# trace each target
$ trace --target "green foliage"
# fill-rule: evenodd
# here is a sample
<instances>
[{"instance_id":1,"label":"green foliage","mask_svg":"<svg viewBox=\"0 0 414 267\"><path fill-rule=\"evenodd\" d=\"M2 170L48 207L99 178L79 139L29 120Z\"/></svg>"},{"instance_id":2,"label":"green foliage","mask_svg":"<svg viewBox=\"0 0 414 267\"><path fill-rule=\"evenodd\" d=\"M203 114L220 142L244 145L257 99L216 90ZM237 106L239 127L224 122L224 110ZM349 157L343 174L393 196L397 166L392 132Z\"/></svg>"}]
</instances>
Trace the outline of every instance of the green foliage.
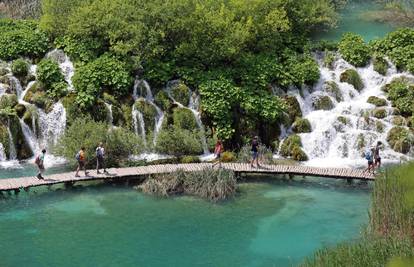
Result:
<instances>
[{"instance_id":1,"label":"green foliage","mask_svg":"<svg viewBox=\"0 0 414 267\"><path fill-rule=\"evenodd\" d=\"M287 96L284 98L284 102L286 107L286 112L289 122L292 123L298 117L302 117L302 113L299 102L298 101L295 96Z\"/></svg>"},{"instance_id":2,"label":"green foliage","mask_svg":"<svg viewBox=\"0 0 414 267\"><path fill-rule=\"evenodd\" d=\"M334 108L334 105L330 97L325 95L326 96L318 96L314 97L312 104L313 108L316 110L330 110Z\"/></svg>"},{"instance_id":3,"label":"green foliage","mask_svg":"<svg viewBox=\"0 0 414 267\"><path fill-rule=\"evenodd\" d=\"M364 41L362 37L356 34L348 33L344 35L339 43L339 51L344 59L348 62L352 64L357 67L363 67L367 64L371 57L370 53L370 49L368 45Z\"/></svg>"},{"instance_id":4,"label":"green foliage","mask_svg":"<svg viewBox=\"0 0 414 267\"><path fill-rule=\"evenodd\" d=\"M37 23L33 21L0 19L0 58L6 60L10 60L22 57L37 58L42 56L47 50L49 46L49 41L46 33L38 29Z\"/></svg>"},{"instance_id":5,"label":"green foliage","mask_svg":"<svg viewBox=\"0 0 414 267\"><path fill-rule=\"evenodd\" d=\"M199 163L201 162L199 157L197 156L185 156L183 157L182 157L180 162L184 164L191 163Z\"/></svg>"},{"instance_id":6,"label":"green foliage","mask_svg":"<svg viewBox=\"0 0 414 267\"><path fill-rule=\"evenodd\" d=\"M297 118L292 126L292 129L294 133L308 133L312 131L312 128L310 123L308 119L301 118Z\"/></svg>"},{"instance_id":7,"label":"green foliage","mask_svg":"<svg viewBox=\"0 0 414 267\"><path fill-rule=\"evenodd\" d=\"M343 101L343 96L341 92L337 83L333 81L326 81L324 85L324 90L331 96L336 99L337 102L339 102Z\"/></svg>"},{"instance_id":8,"label":"green foliage","mask_svg":"<svg viewBox=\"0 0 414 267\"><path fill-rule=\"evenodd\" d=\"M409 152L411 148L414 144L414 137L412 133L407 129L403 127L397 126L395 126L388 132L387 137L387 141L393 150L405 154Z\"/></svg>"},{"instance_id":9,"label":"green foliage","mask_svg":"<svg viewBox=\"0 0 414 267\"><path fill-rule=\"evenodd\" d=\"M392 101L392 105L398 109L402 116L409 116L414 114L414 84L403 77L398 79L394 79L391 83L386 86L386 90L388 91L388 99Z\"/></svg>"},{"instance_id":10,"label":"green foliage","mask_svg":"<svg viewBox=\"0 0 414 267\"><path fill-rule=\"evenodd\" d=\"M336 59L335 54L335 53L326 49L325 51L324 60L324 66L330 69L333 69L333 65Z\"/></svg>"},{"instance_id":11,"label":"green foliage","mask_svg":"<svg viewBox=\"0 0 414 267\"><path fill-rule=\"evenodd\" d=\"M385 99L383 98L378 97L374 96L370 96L367 101L367 103L369 103L374 105L378 107L385 106L387 105L387 103Z\"/></svg>"},{"instance_id":12,"label":"green foliage","mask_svg":"<svg viewBox=\"0 0 414 267\"><path fill-rule=\"evenodd\" d=\"M406 121L404 117L400 116L394 116L392 119L392 121L393 125L400 126L406 126Z\"/></svg>"},{"instance_id":13,"label":"green foliage","mask_svg":"<svg viewBox=\"0 0 414 267\"><path fill-rule=\"evenodd\" d=\"M0 109L3 109L12 108L18 104L17 97L15 94L4 94L0 96Z\"/></svg>"},{"instance_id":14,"label":"green foliage","mask_svg":"<svg viewBox=\"0 0 414 267\"><path fill-rule=\"evenodd\" d=\"M236 154L234 152L228 151L226 151L222 153L221 160L223 162L235 162L236 160Z\"/></svg>"},{"instance_id":15,"label":"green foliage","mask_svg":"<svg viewBox=\"0 0 414 267\"><path fill-rule=\"evenodd\" d=\"M174 100L181 104L185 106L188 106L189 104L191 91L190 90L184 83L180 82L177 85L172 87L171 90L171 95Z\"/></svg>"},{"instance_id":16,"label":"green foliage","mask_svg":"<svg viewBox=\"0 0 414 267\"><path fill-rule=\"evenodd\" d=\"M280 151L280 154L285 157L290 157L295 160L300 161L304 161L308 160L308 158L304 151L301 148L302 145L300 136L299 136L295 134L290 136L283 141Z\"/></svg>"},{"instance_id":17,"label":"green foliage","mask_svg":"<svg viewBox=\"0 0 414 267\"><path fill-rule=\"evenodd\" d=\"M343 82L353 85L353 86L357 91L361 91L364 87L363 81L362 80L357 71L352 69L349 69L340 74L340 81Z\"/></svg>"},{"instance_id":18,"label":"green foliage","mask_svg":"<svg viewBox=\"0 0 414 267\"><path fill-rule=\"evenodd\" d=\"M184 108L175 108L173 111L173 119L174 125L175 127L192 131L197 128L197 124L193 113L191 110Z\"/></svg>"},{"instance_id":19,"label":"green foliage","mask_svg":"<svg viewBox=\"0 0 414 267\"><path fill-rule=\"evenodd\" d=\"M28 73L28 69L29 67L27 62L23 59L20 58L13 61L11 68L13 74L18 77L25 77Z\"/></svg>"},{"instance_id":20,"label":"green foliage","mask_svg":"<svg viewBox=\"0 0 414 267\"><path fill-rule=\"evenodd\" d=\"M157 115L157 111L156 108L144 99L140 98L134 103L135 107L138 111L142 113L146 130L149 131L153 131L153 130L155 126L155 119Z\"/></svg>"},{"instance_id":21,"label":"green foliage","mask_svg":"<svg viewBox=\"0 0 414 267\"><path fill-rule=\"evenodd\" d=\"M385 76L387 72L389 65L388 67L388 62L384 59L386 58L376 55L373 59L373 64L374 70L380 74Z\"/></svg>"},{"instance_id":22,"label":"green foliage","mask_svg":"<svg viewBox=\"0 0 414 267\"><path fill-rule=\"evenodd\" d=\"M141 152L142 144L139 139L133 133L121 128L119 128L108 130L106 123L95 122L89 118L78 118L67 128L65 134L59 141L54 150L56 154L64 157L71 162L75 161L75 154L79 151L81 146L85 146L86 150L86 156L88 163L92 167L95 163L96 155L95 150L99 142L103 142L106 152L106 162L108 166L119 166L120 162L126 159L129 155L136 154Z\"/></svg>"},{"instance_id":23,"label":"green foliage","mask_svg":"<svg viewBox=\"0 0 414 267\"><path fill-rule=\"evenodd\" d=\"M155 102L162 110L167 111L172 107L172 104L170 99L165 91L161 90L155 96Z\"/></svg>"},{"instance_id":24,"label":"green foliage","mask_svg":"<svg viewBox=\"0 0 414 267\"><path fill-rule=\"evenodd\" d=\"M388 115L386 110L383 108L374 108L376 109L372 110L372 116L379 119L383 119L384 118Z\"/></svg>"},{"instance_id":25,"label":"green foliage","mask_svg":"<svg viewBox=\"0 0 414 267\"><path fill-rule=\"evenodd\" d=\"M160 153L181 157L185 155L200 155L203 151L198 133L199 132L191 132L191 131L174 127L169 127L161 130L161 132L159 133L156 145L156 151Z\"/></svg>"},{"instance_id":26,"label":"green foliage","mask_svg":"<svg viewBox=\"0 0 414 267\"><path fill-rule=\"evenodd\" d=\"M78 68L77 69L72 79L75 87L78 93L76 101L80 107L91 107L98 97L100 97L105 90L112 95L119 96L123 96L127 94L132 84L132 79L127 64L107 54Z\"/></svg>"}]
</instances>

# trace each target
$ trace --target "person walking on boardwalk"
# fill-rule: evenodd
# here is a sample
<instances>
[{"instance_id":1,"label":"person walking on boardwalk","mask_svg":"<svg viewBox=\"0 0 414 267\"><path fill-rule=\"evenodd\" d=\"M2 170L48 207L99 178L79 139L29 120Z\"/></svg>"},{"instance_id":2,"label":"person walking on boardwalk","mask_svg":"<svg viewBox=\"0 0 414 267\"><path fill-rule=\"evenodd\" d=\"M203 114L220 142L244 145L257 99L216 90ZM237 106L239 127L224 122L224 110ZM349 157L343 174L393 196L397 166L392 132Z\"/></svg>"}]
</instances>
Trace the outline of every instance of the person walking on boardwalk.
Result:
<instances>
[{"instance_id":1,"label":"person walking on boardwalk","mask_svg":"<svg viewBox=\"0 0 414 267\"><path fill-rule=\"evenodd\" d=\"M255 136L252 141L251 146L251 155L252 153L251 167L254 168L254 162L256 162L257 169L258 168L262 166L259 165L259 153L258 149L259 145L258 136Z\"/></svg>"},{"instance_id":2,"label":"person walking on boardwalk","mask_svg":"<svg viewBox=\"0 0 414 267\"><path fill-rule=\"evenodd\" d=\"M106 173L107 173L105 165L104 156L105 158L105 150L101 141L96 149L96 155L97 163L96 167L97 173L98 174L102 173L99 171L102 167L105 174Z\"/></svg>"},{"instance_id":3,"label":"person walking on boardwalk","mask_svg":"<svg viewBox=\"0 0 414 267\"><path fill-rule=\"evenodd\" d=\"M221 140L217 140L215 147L214 153L216 157L216 161L213 165L213 167L217 165L218 163L220 169L221 167L221 155L224 151L224 147Z\"/></svg>"},{"instance_id":4,"label":"person walking on boardwalk","mask_svg":"<svg viewBox=\"0 0 414 267\"><path fill-rule=\"evenodd\" d=\"M374 161L374 155L375 149L373 146L372 148L368 150L364 153L365 157L366 161L367 159L368 164L367 168L363 171L365 172L374 173L375 168Z\"/></svg>"},{"instance_id":5,"label":"person walking on boardwalk","mask_svg":"<svg viewBox=\"0 0 414 267\"><path fill-rule=\"evenodd\" d=\"M38 168L38 173L36 177L41 180L43 180L44 179L43 174L45 169L44 164L46 150L44 149L43 149L40 154L36 157L35 162Z\"/></svg>"},{"instance_id":6,"label":"person walking on boardwalk","mask_svg":"<svg viewBox=\"0 0 414 267\"><path fill-rule=\"evenodd\" d=\"M75 177L80 177L79 175L79 171L84 170L85 174L85 176L88 176L88 172L86 170L86 162L85 151L85 147L81 147L81 149L76 155L76 159L78 163L78 166L76 172Z\"/></svg>"},{"instance_id":7,"label":"person walking on boardwalk","mask_svg":"<svg viewBox=\"0 0 414 267\"><path fill-rule=\"evenodd\" d=\"M374 154L374 166L378 168L382 167L381 166L381 160L380 153L380 149L382 149L382 142L380 141L378 141L375 147Z\"/></svg>"}]
</instances>

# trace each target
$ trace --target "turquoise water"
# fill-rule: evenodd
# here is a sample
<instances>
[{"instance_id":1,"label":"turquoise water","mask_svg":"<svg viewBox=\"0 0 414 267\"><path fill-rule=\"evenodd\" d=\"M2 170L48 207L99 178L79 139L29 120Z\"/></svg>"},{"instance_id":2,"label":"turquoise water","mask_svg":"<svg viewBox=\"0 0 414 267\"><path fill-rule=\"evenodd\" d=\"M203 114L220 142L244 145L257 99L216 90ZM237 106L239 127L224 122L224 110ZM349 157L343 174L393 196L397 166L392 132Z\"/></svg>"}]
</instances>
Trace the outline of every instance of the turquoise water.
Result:
<instances>
[{"instance_id":1,"label":"turquoise water","mask_svg":"<svg viewBox=\"0 0 414 267\"><path fill-rule=\"evenodd\" d=\"M237 198L217 205L194 197L181 197L166 199L147 196L127 186L102 184L76 187L74 189L49 191L45 188L34 189L27 193L23 192L17 197L0 198L0 266L288 266L297 264L319 248L358 237L362 226L368 221L369 190L367 185L347 185L345 181L312 179L290 181L269 178L264 182L252 182L241 184Z\"/></svg>"},{"instance_id":2,"label":"turquoise water","mask_svg":"<svg viewBox=\"0 0 414 267\"><path fill-rule=\"evenodd\" d=\"M371 21L367 20L364 16L364 12L377 10L381 7L373 1L355 0L349 2L342 11L340 11L339 21L337 27L326 32L322 32L315 33L313 37L317 40L324 39L336 41L341 39L342 35L347 32L351 32L359 34L367 41L383 37L389 32L393 31L395 28L389 24Z\"/></svg>"}]
</instances>

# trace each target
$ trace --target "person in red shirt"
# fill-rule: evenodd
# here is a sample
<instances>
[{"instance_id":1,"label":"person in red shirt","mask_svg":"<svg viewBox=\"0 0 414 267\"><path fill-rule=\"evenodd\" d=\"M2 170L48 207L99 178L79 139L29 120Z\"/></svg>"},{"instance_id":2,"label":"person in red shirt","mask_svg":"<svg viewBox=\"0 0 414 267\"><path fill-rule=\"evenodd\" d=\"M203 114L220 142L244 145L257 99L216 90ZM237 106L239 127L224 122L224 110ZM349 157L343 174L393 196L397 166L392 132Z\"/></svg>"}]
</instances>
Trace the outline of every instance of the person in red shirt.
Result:
<instances>
[{"instance_id":1,"label":"person in red shirt","mask_svg":"<svg viewBox=\"0 0 414 267\"><path fill-rule=\"evenodd\" d=\"M213 167L217 165L218 163L220 169L221 167L221 155L224 151L224 147L221 140L217 140L215 147L214 153L216 157L216 161L213 165Z\"/></svg>"}]
</instances>

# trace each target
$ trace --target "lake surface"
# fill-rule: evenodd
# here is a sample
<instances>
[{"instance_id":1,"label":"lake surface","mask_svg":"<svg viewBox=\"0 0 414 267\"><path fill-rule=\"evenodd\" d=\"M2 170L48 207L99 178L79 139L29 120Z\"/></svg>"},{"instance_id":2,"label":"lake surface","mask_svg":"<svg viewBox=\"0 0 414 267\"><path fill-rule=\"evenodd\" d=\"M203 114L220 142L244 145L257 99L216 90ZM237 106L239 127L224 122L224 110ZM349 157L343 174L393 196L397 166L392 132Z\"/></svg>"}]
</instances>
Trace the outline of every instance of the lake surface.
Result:
<instances>
[{"instance_id":1,"label":"lake surface","mask_svg":"<svg viewBox=\"0 0 414 267\"><path fill-rule=\"evenodd\" d=\"M368 212L370 190L367 185L347 185L345 181L324 179L297 179L289 181L273 177L259 181L243 183L236 198L228 202L215 204L189 196L166 199L147 196L125 185L96 184L63 190L56 186L51 191L46 188L34 188L28 193L22 192L17 196L0 197L0 248L1 266L224 266L290 266L300 262L319 248L358 237L362 226L368 222Z\"/></svg>"},{"instance_id":2,"label":"lake surface","mask_svg":"<svg viewBox=\"0 0 414 267\"><path fill-rule=\"evenodd\" d=\"M340 40L344 33L351 32L359 34L367 41L383 37L388 33L396 29L389 24L385 23L370 21L366 19L365 13L368 11L374 11L380 9L380 6L373 1L355 0L350 0L348 4L340 12L337 28L324 32L314 33L313 38L317 40L323 39L336 41Z\"/></svg>"}]
</instances>

